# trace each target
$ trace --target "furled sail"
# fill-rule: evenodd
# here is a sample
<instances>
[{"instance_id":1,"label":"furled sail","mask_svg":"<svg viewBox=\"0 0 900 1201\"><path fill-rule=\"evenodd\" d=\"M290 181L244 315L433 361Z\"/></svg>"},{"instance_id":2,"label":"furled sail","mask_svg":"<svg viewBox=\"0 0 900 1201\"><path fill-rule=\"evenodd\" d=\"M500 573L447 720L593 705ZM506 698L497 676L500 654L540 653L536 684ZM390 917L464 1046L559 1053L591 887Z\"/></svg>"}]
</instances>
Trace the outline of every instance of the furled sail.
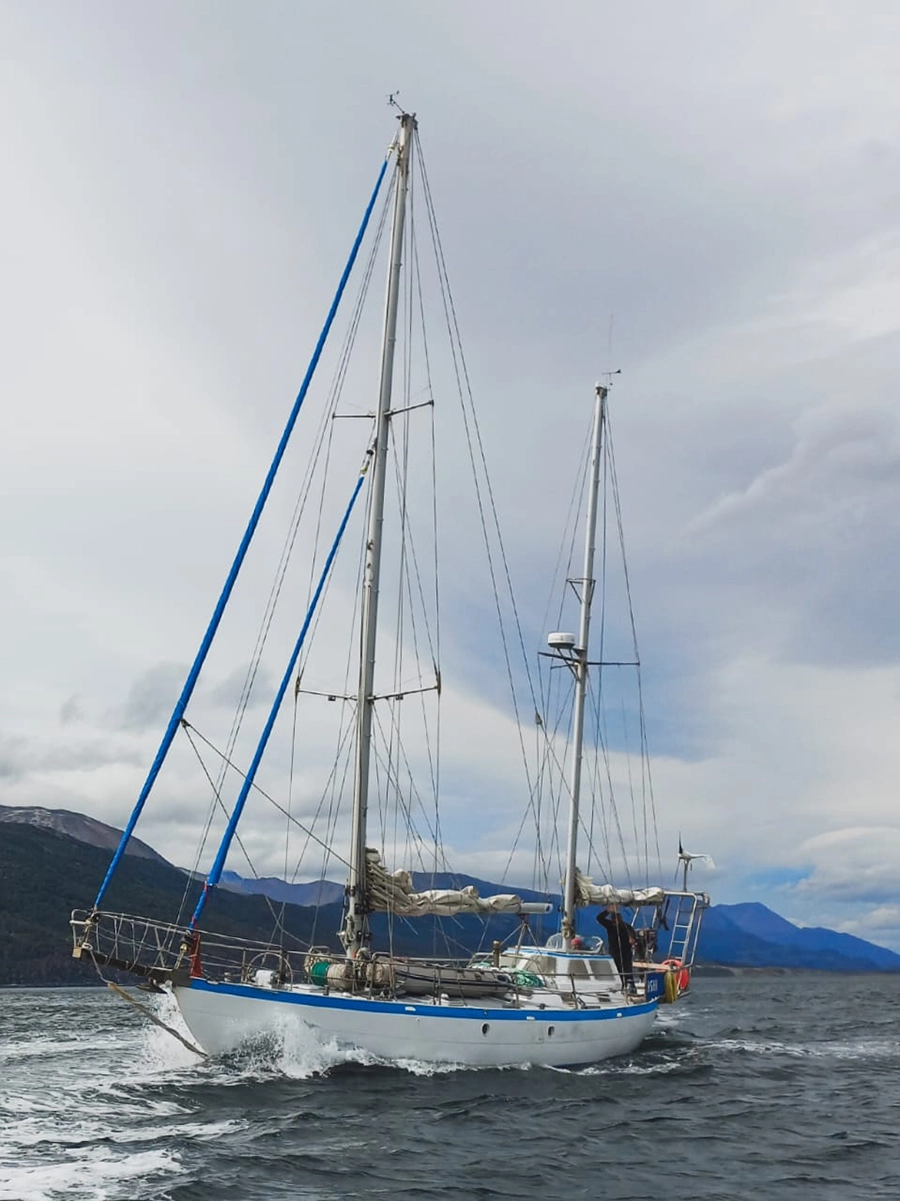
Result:
<instances>
[{"instance_id":1,"label":"furled sail","mask_svg":"<svg viewBox=\"0 0 900 1201\"><path fill-rule=\"evenodd\" d=\"M539 903L524 902L517 894L506 894L481 897L474 885L459 889L433 889L420 892L415 892L411 872L404 870L390 872L386 870L377 851L366 848L366 878L369 900L374 910L393 913L399 916L409 916L475 914L526 913L547 912L552 906Z\"/></svg>"},{"instance_id":2,"label":"furled sail","mask_svg":"<svg viewBox=\"0 0 900 1201\"><path fill-rule=\"evenodd\" d=\"M609 884L595 884L592 878L584 875L576 868L575 875L575 893L576 905L581 906L619 904L628 906L659 905L665 900L665 890L659 887L652 887L641 889L619 888Z\"/></svg>"}]
</instances>

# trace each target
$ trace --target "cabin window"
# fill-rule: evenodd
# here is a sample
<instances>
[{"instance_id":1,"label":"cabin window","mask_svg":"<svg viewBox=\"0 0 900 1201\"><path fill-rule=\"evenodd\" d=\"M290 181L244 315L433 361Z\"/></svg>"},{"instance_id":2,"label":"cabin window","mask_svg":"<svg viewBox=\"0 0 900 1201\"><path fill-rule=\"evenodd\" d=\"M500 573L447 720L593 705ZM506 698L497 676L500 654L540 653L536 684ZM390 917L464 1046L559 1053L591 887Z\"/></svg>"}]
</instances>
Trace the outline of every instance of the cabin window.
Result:
<instances>
[{"instance_id":1,"label":"cabin window","mask_svg":"<svg viewBox=\"0 0 900 1201\"><path fill-rule=\"evenodd\" d=\"M610 978L613 974L613 969L611 960L605 959L592 959L590 962L591 969L595 977L602 978Z\"/></svg>"}]
</instances>

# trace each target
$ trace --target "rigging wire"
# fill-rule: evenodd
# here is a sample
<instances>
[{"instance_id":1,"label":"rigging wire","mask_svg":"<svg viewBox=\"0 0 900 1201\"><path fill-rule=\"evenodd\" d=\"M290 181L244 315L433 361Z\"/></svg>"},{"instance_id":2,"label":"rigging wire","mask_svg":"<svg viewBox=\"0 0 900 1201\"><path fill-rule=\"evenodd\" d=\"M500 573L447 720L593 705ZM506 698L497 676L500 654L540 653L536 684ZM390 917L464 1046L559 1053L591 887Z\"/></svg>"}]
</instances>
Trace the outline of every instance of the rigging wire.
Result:
<instances>
[{"instance_id":1,"label":"rigging wire","mask_svg":"<svg viewBox=\"0 0 900 1201\"><path fill-rule=\"evenodd\" d=\"M514 595L506 552L487 466L486 455L477 416L468 368L462 346L458 321L420 140L416 133L426 209L431 235L460 406L490 575L502 649L528 790L528 804L532 814L536 812L534 790L515 685L509 647L504 624L491 537L496 539L520 651L534 711L538 709L534 683ZM485 509L491 513L492 528L489 534ZM479 460L484 479L482 483L478 468Z\"/></svg>"},{"instance_id":2,"label":"rigging wire","mask_svg":"<svg viewBox=\"0 0 900 1201\"><path fill-rule=\"evenodd\" d=\"M649 801L650 815L650 825L653 831L658 871L661 875L662 869L655 798L652 783L652 774L643 695L641 659L639 648L625 544L620 495L615 463L612 427L608 422L607 431L613 499L621 552L622 568L628 607L634 657L637 666L636 671L639 717L639 732L641 748L641 758L646 785L645 804ZM645 849L647 868L649 872L649 834L645 832Z\"/></svg>"},{"instance_id":3,"label":"rigging wire","mask_svg":"<svg viewBox=\"0 0 900 1201\"><path fill-rule=\"evenodd\" d=\"M388 191L378 213L372 243L358 288L332 380L312 443L312 448L283 543L230 729L204 828L195 856L194 871L198 870L209 836L228 768L233 765L234 751L241 731L285 581L302 520L309 502L312 487L324 450L323 491L332 439L334 413L338 405L372 277L374 264L390 207L390 195ZM324 505L324 492L319 499L314 536L314 550L310 557L310 571L314 573ZM288 819L285 838L285 860L289 853L290 822ZM320 609L314 617L317 627ZM291 794L289 790L288 809L290 813Z\"/></svg>"},{"instance_id":4,"label":"rigging wire","mask_svg":"<svg viewBox=\"0 0 900 1201\"><path fill-rule=\"evenodd\" d=\"M550 856L556 855L557 877L561 881L564 873L562 844L560 836L560 819L563 788L571 795L565 763L569 747L566 742L563 762L559 760L554 747L559 739L564 719L571 722L572 693L559 689L559 705L554 723L547 722L552 710L551 691L554 671L559 672L560 664L552 664L548 667L545 680L543 661L538 657L540 693L544 712L544 717L537 736L543 735L545 745L544 766L548 769L551 760L557 767L560 790L552 795L553 804L550 815ZM564 585L574 578L578 517L584 506L591 459L593 420L592 414L584 432L580 471L575 474L559 551L551 580L542 628L547 630L549 615L554 596L558 597L556 620L556 628L560 628L567 591ZM563 556L567 550L565 570L561 575Z\"/></svg>"},{"instance_id":5,"label":"rigging wire","mask_svg":"<svg viewBox=\"0 0 900 1201\"><path fill-rule=\"evenodd\" d=\"M389 190L380 210L372 245L357 293L350 321L342 345L334 375L313 441L313 452L308 462L285 538L246 677L233 737L229 737L228 747L231 752L247 706L284 583L323 447L326 446L326 468L330 452L334 413L341 397L348 363L357 336L360 318L371 281L374 263L390 204ZM324 497L320 496L310 561L310 579L308 587L307 604L315 586L315 567L323 515ZM328 472L323 470L323 481Z\"/></svg>"},{"instance_id":6,"label":"rigging wire","mask_svg":"<svg viewBox=\"0 0 900 1201\"><path fill-rule=\"evenodd\" d=\"M415 852L424 870L424 854L431 847L433 877L437 871L441 847L440 811L438 805L440 775L440 603L436 488L432 489L432 543L435 557L434 631L430 620L410 516L410 413L404 412L401 438L391 438L400 532L400 569L398 574L396 639L393 659L393 694L387 700L387 723L383 723L375 710L375 726L384 749L383 753L373 742L376 795L380 801L381 841L386 845L388 812L393 809L393 846L399 846L399 817L405 817L409 852ZM552 765L563 766L553 745L561 729L565 700L554 712L552 673L548 673L545 684L542 669L537 675L542 708L539 709L460 335L456 311L417 133L416 136L426 211L529 798L502 876L506 879L529 814L535 819L535 868L540 867L549 890L549 867L554 850L559 857L561 849L556 820L549 844L544 838L542 820L547 816L540 807L544 782ZM309 465L261 629L261 642L254 651L252 678L247 672L251 690L279 596L302 514L306 511L320 454L324 459L311 563L319 542L326 483L333 439L333 420L347 373L349 354L359 326L359 322L388 208L387 200L380 214L379 227L323 420L322 432L316 440L313 462ZM424 646L419 645L423 631L438 680L434 754L430 737L425 694L420 695L428 767L434 796L433 818L420 796L402 729L402 694L407 637L421 684ZM404 408L412 408L414 363L412 354L414 311L418 305L430 412L432 484L436 483L435 400L432 391L430 353L424 327L422 279L415 235L412 175L410 180L409 253L404 258L405 353L402 360ZM511 647L507 637L503 609L509 603L538 724L534 765L530 766L515 686ZM333 853L333 846L312 833L292 816L300 680L311 653L310 643L302 650L294 699L288 801L286 809L267 797L286 817L284 868L287 877L289 842L294 825L307 835L294 878L312 839L326 851L326 865ZM624 856L624 842L612 788L613 774L603 705L602 672L598 673L595 705L599 754L595 760L596 794L603 823L602 792L597 774L601 757L608 777L610 815L616 826ZM327 799L326 826L334 835L348 768L346 760L340 788L337 759L324 789L312 825L317 826ZM569 575L571 574L576 534L572 514L579 489L583 495L589 464L583 464L580 482L576 478L569 504ZM352 706L344 707L338 734L338 751L345 746L353 730ZM222 781L230 765L237 734L230 738L220 772ZM610 466L614 504L621 538L621 515L613 465ZM421 810L425 829L433 836L426 840L417 831L414 809ZM557 817L563 793L550 791L551 816ZM603 593L606 575L606 492L604 490ZM636 660L636 634L626 569L626 587ZM652 788L649 781L649 763L641 780L653 808ZM595 813L586 832L588 846L593 854ZM642 749L647 745L642 701L639 704ZM599 625L601 653L606 631L602 609ZM648 857L646 801L644 806L645 863ZM349 680L352 640L349 640L345 680ZM554 575L559 575L565 547L560 548ZM419 626L414 598L419 602L423 624ZM249 700L249 690L240 713L241 722ZM343 716L350 710L350 717L343 728ZM322 610L316 612L315 625L318 626ZM635 824L635 843L641 842ZM631 782L631 762L628 760L628 773ZM354 624L358 598L354 603Z\"/></svg>"},{"instance_id":7,"label":"rigging wire","mask_svg":"<svg viewBox=\"0 0 900 1201\"><path fill-rule=\"evenodd\" d=\"M386 745L386 774L387 786L384 792L375 790L380 802L382 825L382 846L387 844L385 825L390 797L392 777L394 778L393 843L397 845L401 804L400 783L393 768L395 745L400 739L401 705L397 695L403 668L404 632L404 580L407 550L407 500L409 413L405 412L402 421L402 445L400 459L398 463L398 438L396 434L396 414L391 421L391 433L385 450L390 452L394 465L394 478L397 488L399 559L397 577L396 618L394 637L393 686L394 697L387 702L390 719L390 735ZM410 404L411 338L407 333L401 357L401 391L404 409ZM410 319L412 310L408 300L410 281L410 264L408 254L404 254L402 285L400 289L400 303L403 309L403 328ZM415 217L413 205L414 182L411 172L408 177L406 225L405 233L408 237L413 234ZM389 926L389 937L393 939L392 922ZM376 748L376 776L379 764Z\"/></svg>"},{"instance_id":8,"label":"rigging wire","mask_svg":"<svg viewBox=\"0 0 900 1201\"><path fill-rule=\"evenodd\" d=\"M425 389L430 401L429 416L430 456L431 529L434 631L427 619L428 611L419 563L414 544L411 549L417 592L425 619L425 630L435 678L438 682L433 741L427 720L425 695L421 695L420 702L429 773L431 780L434 810L435 850L432 871L437 872L437 849L441 843L441 830L439 801L440 787L441 705L441 661L440 644L441 634L439 529L437 501L438 490L437 484L436 417L430 354L425 317L421 264L419 259L417 238L410 236L411 281L415 286L410 296L410 342L412 338L413 309L417 316L426 384ZM410 611L415 612L410 588L409 604ZM417 661L420 656L416 648ZM412 223L411 232L416 229Z\"/></svg>"},{"instance_id":9,"label":"rigging wire","mask_svg":"<svg viewBox=\"0 0 900 1201\"><path fill-rule=\"evenodd\" d=\"M349 861L343 858L321 839L308 827L301 822L294 816L290 816L291 822L312 841L320 845L334 857L340 860L343 865L349 868ZM254 781L251 786L251 790L258 794L283 815L288 816L286 808ZM224 760L226 756L224 751L217 747L194 726L188 727L196 734L197 738L207 746L215 755ZM247 774L242 771L234 761L230 761L226 766L232 770L243 780L247 780Z\"/></svg>"},{"instance_id":10,"label":"rigging wire","mask_svg":"<svg viewBox=\"0 0 900 1201\"><path fill-rule=\"evenodd\" d=\"M183 727L189 742L211 787L215 790L215 785L197 746L191 736L193 728L183 719ZM235 839L255 879L259 880L260 878L250 855L239 835L235 831ZM264 893L262 894L279 931L284 932L283 926L270 897ZM181 926L188 891L196 877L191 875L183 896L176 925ZM218 803L227 819L229 813L221 798L217 796ZM282 904L282 920L284 910Z\"/></svg>"},{"instance_id":11,"label":"rigging wire","mask_svg":"<svg viewBox=\"0 0 900 1201\"><path fill-rule=\"evenodd\" d=\"M327 316L267 473L210 620L167 725L160 744L94 902L94 910L98 909L131 837L177 732L237 581L263 512L313 377L357 256L387 168L387 156L382 165Z\"/></svg>"},{"instance_id":12,"label":"rigging wire","mask_svg":"<svg viewBox=\"0 0 900 1201\"><path fill-rule=\"evenodd\" d=\"M661 873L655 806L652 793L638 644L625 549L621 508L610 420L607 409L602 482L603 491L598 598L601 602L598 626L600 648L598 670L590 679L588 696L592 718L594 753L588 781L591 799L589 825L585 821L585 809L579 814L579 826L586 837L589 869L594 857L609 879L613 878L612 861L600 855L600 846L609 851L618 843L624 872L631 881L628 853L617 802L604 687L605 648L609 638L607 629L609 562L608 536L609 516L614 517L621 561L636 678L641 770L639 805L634 783L628 716L623 702L620 721L625 771L630 801L633 846L646 879L649 883L650 865L649 843L651 827L657 842L656 851ZM554 671L560 670L557 663L546 669L539 659L540 694L543 708L538 730L538 740L544 739L544 748L536 775L539 799L552 779L548 769L554 763L561 791L551 791L551 811L555 829L561 807L562 793L569 789L565 772L567 750L561 761L554 748L560 736L564 719L571 706L571 694L562 689L559 710L554 709ZM565 579L572 580L576 533L575 515L580 507L578 497L583 497L589 459L586 454L570 500L562 543L553 575L557 584L566 547L569 553ZM548 599L545 624L553 601ZM595 820L600 822L599 834L594 828ZM600 766L606 785L601 787ZM562 620L562 605L556 620Z\"/></svg>"},{"instance_id":13,"label":"rigging wire","mask_svg":"<svg viewBox=\"0 0 900 1201\"><path fill-rule=\"evenodd\" d=\"M226 744L226 756L221 765L214 792L219 795L241 731L287 574L288 569L327 435L326 468L331 445L332 419L341 394L351 353L358 331L360 318L371 281L374 263L390 206L390 192L388 188L378 214L373 241L356 295L347 330L344 337L332 381L312 444L313 448L299 489L263 613ZM198 868L207 843L216 809L216 802L214 798L210 804L203 834L195 855L194 870ZM314 541L317 548L322 517L323 500L320 496ZM310 571L314 572L316 559L315 550L310 558ZM313 636L320 617L317 611ZM327 469L323 474L323 482L327 475Z\"/></svg>"}]
</instances>

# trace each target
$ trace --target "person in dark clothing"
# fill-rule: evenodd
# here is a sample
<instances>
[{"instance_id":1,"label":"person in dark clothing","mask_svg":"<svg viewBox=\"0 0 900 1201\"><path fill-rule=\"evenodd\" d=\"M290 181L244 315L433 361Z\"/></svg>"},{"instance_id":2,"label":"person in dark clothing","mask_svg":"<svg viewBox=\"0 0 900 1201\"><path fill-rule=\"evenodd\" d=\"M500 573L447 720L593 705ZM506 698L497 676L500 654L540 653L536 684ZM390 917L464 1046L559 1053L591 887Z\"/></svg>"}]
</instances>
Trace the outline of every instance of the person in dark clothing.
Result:
<instances>
[{"instance_id":1,"label":"person in dark clothing","mask_svg":"<svg viewBox=\"0 0 900 1201\"><path fill-rule=\"evenodd\" d=\"M615 904L610 904L597 916L597 920L606 930L609 948L625 987L630 992L634 992L632 945L633 929L621 916Z\"/></svg>"}]
</instances>

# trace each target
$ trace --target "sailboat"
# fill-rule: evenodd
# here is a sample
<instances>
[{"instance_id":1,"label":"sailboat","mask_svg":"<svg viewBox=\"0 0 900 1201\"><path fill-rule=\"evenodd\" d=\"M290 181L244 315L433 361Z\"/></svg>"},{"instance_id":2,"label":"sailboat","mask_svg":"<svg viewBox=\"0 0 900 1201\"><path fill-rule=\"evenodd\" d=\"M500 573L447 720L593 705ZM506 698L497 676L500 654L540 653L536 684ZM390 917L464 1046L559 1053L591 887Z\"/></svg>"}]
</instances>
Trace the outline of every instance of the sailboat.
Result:
<instances>
[{"instance_id":1,"label":"sailboat","mask_svg":"<svg viewBox=\"0 0 900 1201\"><path fill-rule=\"evenodd\" d=\"M595 549L609 386L599 384L594 391L582 573L568 581L579 597L579 630L550 632L546 654L573 687L564 866L561 895L540 900L511 891L483 897L475 885L423 887L411 871L385 867L386 836L376 850L369 816L373 787L396 786L397 771L377 774L375 746L377 719L376 655L386 513L386 484L395 422L419 404L398 405L394 399L395 361L412 162L419 146L416 116L403 111L308 370L210 623L93 907L72 914L73 952L119 982L125 972L139 979L143 989L173 996L196 1050L216 1056L294 1028L326 1043L381 1058L484 1067L519 1065L577 1066L633 1052L650 1031L660 1005L673 1002L688 989L707 895L689 890L686 870L680 887L599 885L577 868L584 818L585 730L591 672L591 621L595 592ZM308 608L255 749L244 771L223 835L191 914L172 921L109 911L103 902L176 735L192 728L185 714L266 504L390 165L393 185L381 222L390 230L377 402L369 443L332 543L313 578ZM363 489L369 505L360 561L356 692L340 698L352 712L352 809L346 854L347 877L338 944L291 941L280 928L270 941L258 942L214 932L204 919L221 883L226 861L286 695L302 691L297 669ZM467 917L507 922L507 934L461 956L416 956L374 946L373 928L379 915L389 923ZM578 932L579 916L594 907L618 906L630 913L629 948ZM539 939L532 926L557 911L559 928ZM440 696L442 678L436 667L432 691Z\"/></svg>"}]
</instances>

